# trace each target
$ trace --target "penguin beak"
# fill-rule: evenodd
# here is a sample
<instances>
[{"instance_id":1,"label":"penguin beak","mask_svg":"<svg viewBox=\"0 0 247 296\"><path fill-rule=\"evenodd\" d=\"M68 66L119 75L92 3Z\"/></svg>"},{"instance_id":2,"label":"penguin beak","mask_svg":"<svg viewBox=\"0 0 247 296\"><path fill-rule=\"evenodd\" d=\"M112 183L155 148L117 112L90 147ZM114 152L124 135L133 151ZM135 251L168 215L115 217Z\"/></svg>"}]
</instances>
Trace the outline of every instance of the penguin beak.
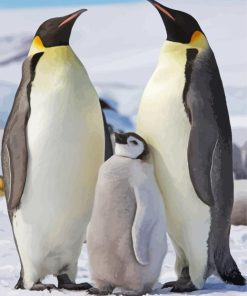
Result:
<instances>
[{"instance_id":1,"label":"penguin beak","mask_svg":"<svg viewBox=\"0 0 247 296\"><path fill-rule=\"evenodd\" d=\"M87 11L87 9L83 9L79 10L69 15L65 16L63 20L58 26L60 28L67 24L72 22L74 23L79 16L83 13Z\"/></svg>"},{"instance_id":2,"label":"penguin beak","mask_svg":"<svg viewBox=\"0 0 247 296\"><path fill-rule=\"evenodd\" d=\"M72 29L74 24L76 20L83 12L87 11L87 9L82 9L62 17L57 17L49 19L42 23L38 29L35 35L34 39L39 38L42 44L43 48L53 47L58 46L65 46L69 45L69 41ZM38 52L42 51L40 50L40 48Z\"/></svg>"},{"instance_id":3,"label":"penguin beak","mask_svg":"<svg viewBox=\"0 0 247 296\"><path fill-rule=\"evenodd\" d=\"M115 142L119 144L127 144L127 136L125 134L117 133L115 131Z\"/></svg>"},{"instance_id":4,"label":"penguin beak","mask_svg":"<svg viewBox=\"0 0 247 296\"><path fill-rule=\"evenodd\" d=\"M165 15L169 18L175 22L175 18L172 15L170 11L169 13L169 8L168 8L153 0L146 0L149 2L155 7L156 7L156 8L160 13Z\"/></svg>"}]
</instances>

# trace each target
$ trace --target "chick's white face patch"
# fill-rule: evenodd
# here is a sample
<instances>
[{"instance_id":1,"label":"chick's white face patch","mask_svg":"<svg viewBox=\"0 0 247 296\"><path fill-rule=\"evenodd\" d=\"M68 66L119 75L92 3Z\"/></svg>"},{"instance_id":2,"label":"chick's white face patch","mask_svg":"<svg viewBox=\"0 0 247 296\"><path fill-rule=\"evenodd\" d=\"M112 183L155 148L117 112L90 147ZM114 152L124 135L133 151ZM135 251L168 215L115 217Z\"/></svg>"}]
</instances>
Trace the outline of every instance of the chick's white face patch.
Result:
<instances>
[{"instance_id":1,"label":"chick's white face patch","mask_svg":"<svg viewBox=\"0 0 247 296\"><path fill-rule=\"evenodd\" d=\"M116 143L115 148L115 154L121 156L130 158L135 159L139 157L144 151L144 146L143 142L136 138L132 136L129 136L127 140L127 144L122 144Z\"/></svg>"}]
</instances>

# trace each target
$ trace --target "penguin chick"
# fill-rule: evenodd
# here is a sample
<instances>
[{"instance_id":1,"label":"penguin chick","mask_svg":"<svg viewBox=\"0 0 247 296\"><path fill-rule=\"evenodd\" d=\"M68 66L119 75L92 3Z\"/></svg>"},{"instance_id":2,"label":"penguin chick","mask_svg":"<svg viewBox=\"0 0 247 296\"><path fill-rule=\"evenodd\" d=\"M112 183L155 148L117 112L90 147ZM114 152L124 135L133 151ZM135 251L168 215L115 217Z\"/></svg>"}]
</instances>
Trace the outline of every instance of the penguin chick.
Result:
<instances>
[{"instance_id":1,"label":"penguin chick","mask_svg":"<svg viewBox=\"0 0 247 296\"><path fill-rule=\"evenodd\" d=\"M138 135L134 133L115 133L115 154L120 156L127 157L133 159L141 159L146 158L144 157L148 155L148 147L146 143L143 138L142 138Z\"/></svg>"},{"instance_id":2,"label":"penguin chick","mask_svg":"<svg viewBox=\"0 0 247 296\"><path fill-rule=\"evenodd\" d=\"M112 293L114 289L125 295L139 295L149 292L159 277L163 260L167 249L166 236L165 215L162 197L155 179L152 165L143 160L148 156L148 147L145 141L138 135L134 133L116 134L115 155L103 164L100 169L97 183L92 217L87 230L87 236L89 263L92 279L95 284L95 288L90 289L88 293L97 294L105 294Z\"/></svg>"},{"instance_id":3,"label":"penguin chick","mask_svg":"<svg viewBox=\"0 0 247 296\"><path fill-rule=\"evenodd\" d=\"M247 199L245 196L241 196L241 197L237 199L234 201L233 210L231 216L231 224L236 226L240 225L244 225L247 226Z\"/></svg>"}]
</instances>

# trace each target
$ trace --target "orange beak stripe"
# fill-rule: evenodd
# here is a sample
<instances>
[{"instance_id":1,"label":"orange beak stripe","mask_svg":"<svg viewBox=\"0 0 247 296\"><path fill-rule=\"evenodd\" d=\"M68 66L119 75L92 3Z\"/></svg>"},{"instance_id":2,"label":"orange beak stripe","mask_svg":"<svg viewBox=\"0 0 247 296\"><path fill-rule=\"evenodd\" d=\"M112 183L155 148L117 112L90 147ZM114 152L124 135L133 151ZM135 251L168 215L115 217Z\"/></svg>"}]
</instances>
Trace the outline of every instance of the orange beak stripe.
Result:
<instances>
[{"instance_id":1,"label":"orange beak stripe","mask_svg":"<svg viewBox=\"0 0 247 296\"><path fill-rule=\"evenodd\" d=\"M61 27L72 20L78 17L81 13L79 10L78 12L77 12L70 16L66 19L60 24L59 25L58 27L60 28Z\"/></svg>"},{"instance_id":2,"label":"orange beak stripe","mask_svg":"<svg viewBox=\"0 0 247 296\"><path fill-rule=\"evenodd\" d=\"M164 13L174 21L175 21L175 19L167 10L157 3L152 4L159 10L163 12Z\"/></svg>"}]
</instances>

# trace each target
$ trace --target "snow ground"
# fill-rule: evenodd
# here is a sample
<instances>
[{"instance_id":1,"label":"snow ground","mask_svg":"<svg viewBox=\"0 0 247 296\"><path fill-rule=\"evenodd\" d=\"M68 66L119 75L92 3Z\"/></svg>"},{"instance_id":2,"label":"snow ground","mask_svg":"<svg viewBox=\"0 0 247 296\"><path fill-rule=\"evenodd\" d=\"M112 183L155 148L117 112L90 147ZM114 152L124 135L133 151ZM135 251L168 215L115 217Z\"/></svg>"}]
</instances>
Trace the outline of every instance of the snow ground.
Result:
<instances>
[{"instance_id":1,"label":"snow ground","mask_svg":"<svg viewBox=\"0 0 247 296\"><path fill-rule=\"evenodd\" d=\"M14 286L18 280L20 268L18 257L12 235L11 228L7 214L5 200L0 198L0 296L24 296L46 295L57 296L66 294L67 295L87 295L87 292L73 292L52 290L51 293L47 291L39 292L20 290L14 290ZM231 234L231 246L232 254L243 274L247 278L247 226L239 226L237 227L232 227ZM246 295L247 291L247 286L239 287L222 283L217 277L210 277L205 286L204 290L191 293L189 295L205 295L209 294L214 296L227 295L231 296L238 295ZM160 282L163 283L172 280L176 278L174 271L175 254L170 242L167 255L164 261L160 278ZM77 282L81 282L90 281L90 277L88 269L87 252L85 244L84 246L79 261ZM157 284L156 289L152 295L161 294L167 294L169 289L160 290L159 287L162 285ZM49 276L44 282L56 284L55 278ZM247 193L247 182L245 188ZM171 295L182 295L175 293Z\"/></svg>"},{"instance_id":2,"label":"snow ground","mask_svg":"<svg viewBox=\"0 0 247 296\"><path fill-rule=\"evenodd\" d=\"M94 84L100 96L117 109L117 113L107 111L108 121L116 128L127 130L133 129L139 101L145 85L156 66L160 48L166 35L161 19L155 9L143 0L143 3L123 5L89 6L89 11L79 18L74 28L71 39L71 45L85 65ZM169 1L165 1L172 7L186 11L194 15L199 21L210 42L216 56L221 73L226 92L233 130L234 141L241 146L247 139L247 54L247 29L245 25L247 14L247 2L240 0L231 1L227 0L191 0L187 1L177 0ZM29 41L42 21L51 17L64 15L82 7L55 7L57 8L27 9L1 9L0 15L0 34L0 128L2 127L10 110L15 92L20 79L21 64L29 45ZM20 268L8 218L4 199L0 199L0 296L25 295L86 295L86 293L61 291L41 292L18 291L13 289L18 277ZM232 253L243 274L247 277L247 227L232 227L231 236L231 245ZM211 277L208 281L203 291L191 293L193 295L246 295L247 287L237 287L223 284L218 278ZM169 250L163 265L160 281L163 282L175 279L174 266L175 254L169 242ZM84 246L79 262L78 277L78 282L90 281L87 263L86 247ZM247 184L240 183L239 188L247 192ZM157 294L166 294L169 290L157 290Z\"/></svg>"}]
</instances>

